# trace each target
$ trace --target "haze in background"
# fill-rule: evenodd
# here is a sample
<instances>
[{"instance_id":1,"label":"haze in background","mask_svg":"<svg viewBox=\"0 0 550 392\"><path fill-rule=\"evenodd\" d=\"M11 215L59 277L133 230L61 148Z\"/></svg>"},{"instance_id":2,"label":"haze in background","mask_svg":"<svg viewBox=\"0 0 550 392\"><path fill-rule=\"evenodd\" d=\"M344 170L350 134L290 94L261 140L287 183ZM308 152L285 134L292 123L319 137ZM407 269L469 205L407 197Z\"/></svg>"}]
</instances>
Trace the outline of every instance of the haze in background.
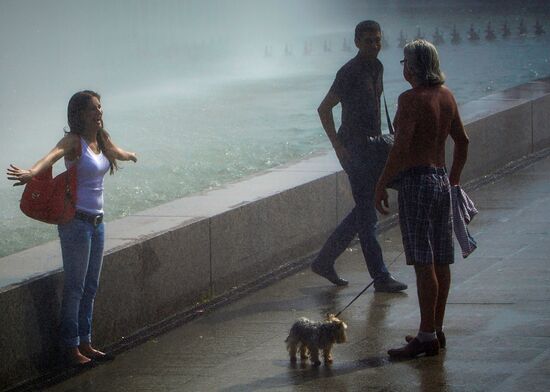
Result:
<instances>
[{"instance_id":1,"label":"haze in background","mask_svg":"<svg viewBox=\"0 0 550 392\"><path fill-rule=\"evenodd\" d=\"M392 111L398 94L408 87L401 75L402 50L396 44L401 29L412 39L419 27L429 40L437 26L445 35L447 43L438 47L448 84L462 103L498 90L550 74L548 36L533 37L533 25L537 18L550 31L550 6L544 1L415 1L413 6L410 1L310 0L162 0L97 0L92 2L81 0L2 0L0 6L0 162L5 168L11 163L28 168L61 138L66 121L66 105L73 92L91 88L103 95L105 125L119 145L138 152L139 164L124 163L120 172L106 180L106 216L108 221L176 198L221 185L286 162L302 158L330 147L315 112L339 67L355 54L352 31L359 21L372 18L381 22L389 46L379 56L385 65L385 90ZM18 210L21 187L13 189L7 180L0 181L0 257L57 237L55 227L31 221ZM471 23L482 33L490 20L499 38L495 42L467 43L465 34ZM462 45L449 45L449 33L454 23L462 35ZM508 21L515 37L503 41L499 35L502 22ZM527 37L517 38L517 26L522 17L530 31ZM344 51L344 39L352 50ZM56 165L57 173L63 169L61 162Z\"/></svg>"}]
</instances>

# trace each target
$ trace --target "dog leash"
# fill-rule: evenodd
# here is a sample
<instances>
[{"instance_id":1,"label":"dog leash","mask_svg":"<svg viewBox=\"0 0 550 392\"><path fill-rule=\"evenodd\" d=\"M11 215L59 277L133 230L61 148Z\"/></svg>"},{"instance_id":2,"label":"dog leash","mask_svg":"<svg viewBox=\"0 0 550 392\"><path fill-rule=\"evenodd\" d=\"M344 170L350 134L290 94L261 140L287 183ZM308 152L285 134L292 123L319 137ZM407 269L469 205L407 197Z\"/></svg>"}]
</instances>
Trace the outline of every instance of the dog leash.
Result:
<instances>
[{"instance_id":1,"label":"dog leash","mask_svg":"<svg viewBox=\"0 0 550 392\"><path fill-rule=\"evenodd\" d=\"M356 301L366 290L374 284L374 280L372 280L355 298L354 297L350 303L349 303L341 310L334 316L337 317ZM393 259L388 265L388 267L392 265L404 252L403 251Z\"/></svg>"},{"instance_id":2,"label":"dog leash","mask_svg":"<svg viewBox=\"0 0 550 392\"><path fill-rule=\"evenodd\" d=\"M374 281L375 280L372 280L354 299L347 305L334 316L337 317L344 311L354 302L371 286L373 285Z\"/></svg>"}]
</instances>

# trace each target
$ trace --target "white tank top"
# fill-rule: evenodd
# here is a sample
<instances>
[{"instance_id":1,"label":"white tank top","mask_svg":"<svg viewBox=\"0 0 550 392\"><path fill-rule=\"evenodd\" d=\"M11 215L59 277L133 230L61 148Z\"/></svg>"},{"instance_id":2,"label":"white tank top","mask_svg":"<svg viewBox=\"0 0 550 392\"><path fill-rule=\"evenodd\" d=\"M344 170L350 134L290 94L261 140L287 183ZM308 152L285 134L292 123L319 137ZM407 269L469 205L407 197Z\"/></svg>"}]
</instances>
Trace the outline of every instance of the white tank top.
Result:
<instances>
[{"instance_id":1,"label":"white tank top","mask_svg":"<svg viewBox=\"0 0 550 392\"><path fill-rule=\"evenodd\" d=\"M103 191L104 187L103 184L104 176L109 169L109 162L102 152L95 154L90 148L84 139L80 136L81 144L81 157L76 161L70 161L65 158L65 164L68 169L77 162L77 196L76 209L94 215L103 214Z\"/></svg>"}]
</instances>

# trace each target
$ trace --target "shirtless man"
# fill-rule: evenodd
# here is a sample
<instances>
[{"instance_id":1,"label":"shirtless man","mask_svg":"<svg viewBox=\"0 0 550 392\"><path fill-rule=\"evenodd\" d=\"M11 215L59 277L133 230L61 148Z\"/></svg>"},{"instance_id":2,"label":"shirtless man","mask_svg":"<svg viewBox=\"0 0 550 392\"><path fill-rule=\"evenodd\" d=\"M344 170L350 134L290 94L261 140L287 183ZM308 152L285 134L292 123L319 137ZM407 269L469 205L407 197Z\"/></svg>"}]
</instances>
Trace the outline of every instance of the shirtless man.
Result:
<instances>
[{"instance_id":1,"label":"shirtless man","mask_svg":"<svg viewBox=\"0 0 550 392\"><path fill-rule=\"evenodd\" d=\"M414 265L416 277L421 320L417 337L406 336L408 344L401 348L388 350L389 357L402 358L413 358L420 354L435 355L446 345L443 329L443 320L451 280L450 265L454 260L450 188L459 184L461 173L467 158L469 140L463 127L455 100L451 92L443 86L444 76L439 68L438 52L432 44L424 40L415 40L404 47L403 76L413 88L400 95L394 125L396 132L396 140L375 190L375 202L377 210L387 214L388 198L386 187L388 183L397 173L401 172L401 185L398 196L399 218L407 264ZM445 143L449 134L454 142L453 161L449 177L445 167Z\"/></svg>"}]
</instances>

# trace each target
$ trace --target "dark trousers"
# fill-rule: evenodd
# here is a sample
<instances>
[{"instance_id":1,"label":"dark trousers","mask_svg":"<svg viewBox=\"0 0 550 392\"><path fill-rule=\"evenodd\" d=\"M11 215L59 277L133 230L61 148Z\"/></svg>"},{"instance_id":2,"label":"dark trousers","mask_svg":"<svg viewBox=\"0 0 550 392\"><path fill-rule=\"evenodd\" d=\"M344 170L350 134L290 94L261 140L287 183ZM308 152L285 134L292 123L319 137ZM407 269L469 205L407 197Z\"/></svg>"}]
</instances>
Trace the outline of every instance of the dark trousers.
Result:
<instances>
[{"instance_id":1,"label":"dark trousers","mask_svg":"<svg viewBox=\"0 0 550 392\"><path fill-rule=\"evenodd\" d=\"M333 266L337 258L344 252L356 235L358 235L366 264L370 275L374 279L382 279L390 275L383 261L382 250L376 236L377 217L374 202L374 189L385 164L385 156L381 160L376 150L367 145L360 147L354 146L347 149L351 156L351 162L345 169L349 179L354 200L356 205L348 215L343 219L335 230L329 237L322 248L316 260L319 265L326 267Z\"/></svg>"}]
</instances>

